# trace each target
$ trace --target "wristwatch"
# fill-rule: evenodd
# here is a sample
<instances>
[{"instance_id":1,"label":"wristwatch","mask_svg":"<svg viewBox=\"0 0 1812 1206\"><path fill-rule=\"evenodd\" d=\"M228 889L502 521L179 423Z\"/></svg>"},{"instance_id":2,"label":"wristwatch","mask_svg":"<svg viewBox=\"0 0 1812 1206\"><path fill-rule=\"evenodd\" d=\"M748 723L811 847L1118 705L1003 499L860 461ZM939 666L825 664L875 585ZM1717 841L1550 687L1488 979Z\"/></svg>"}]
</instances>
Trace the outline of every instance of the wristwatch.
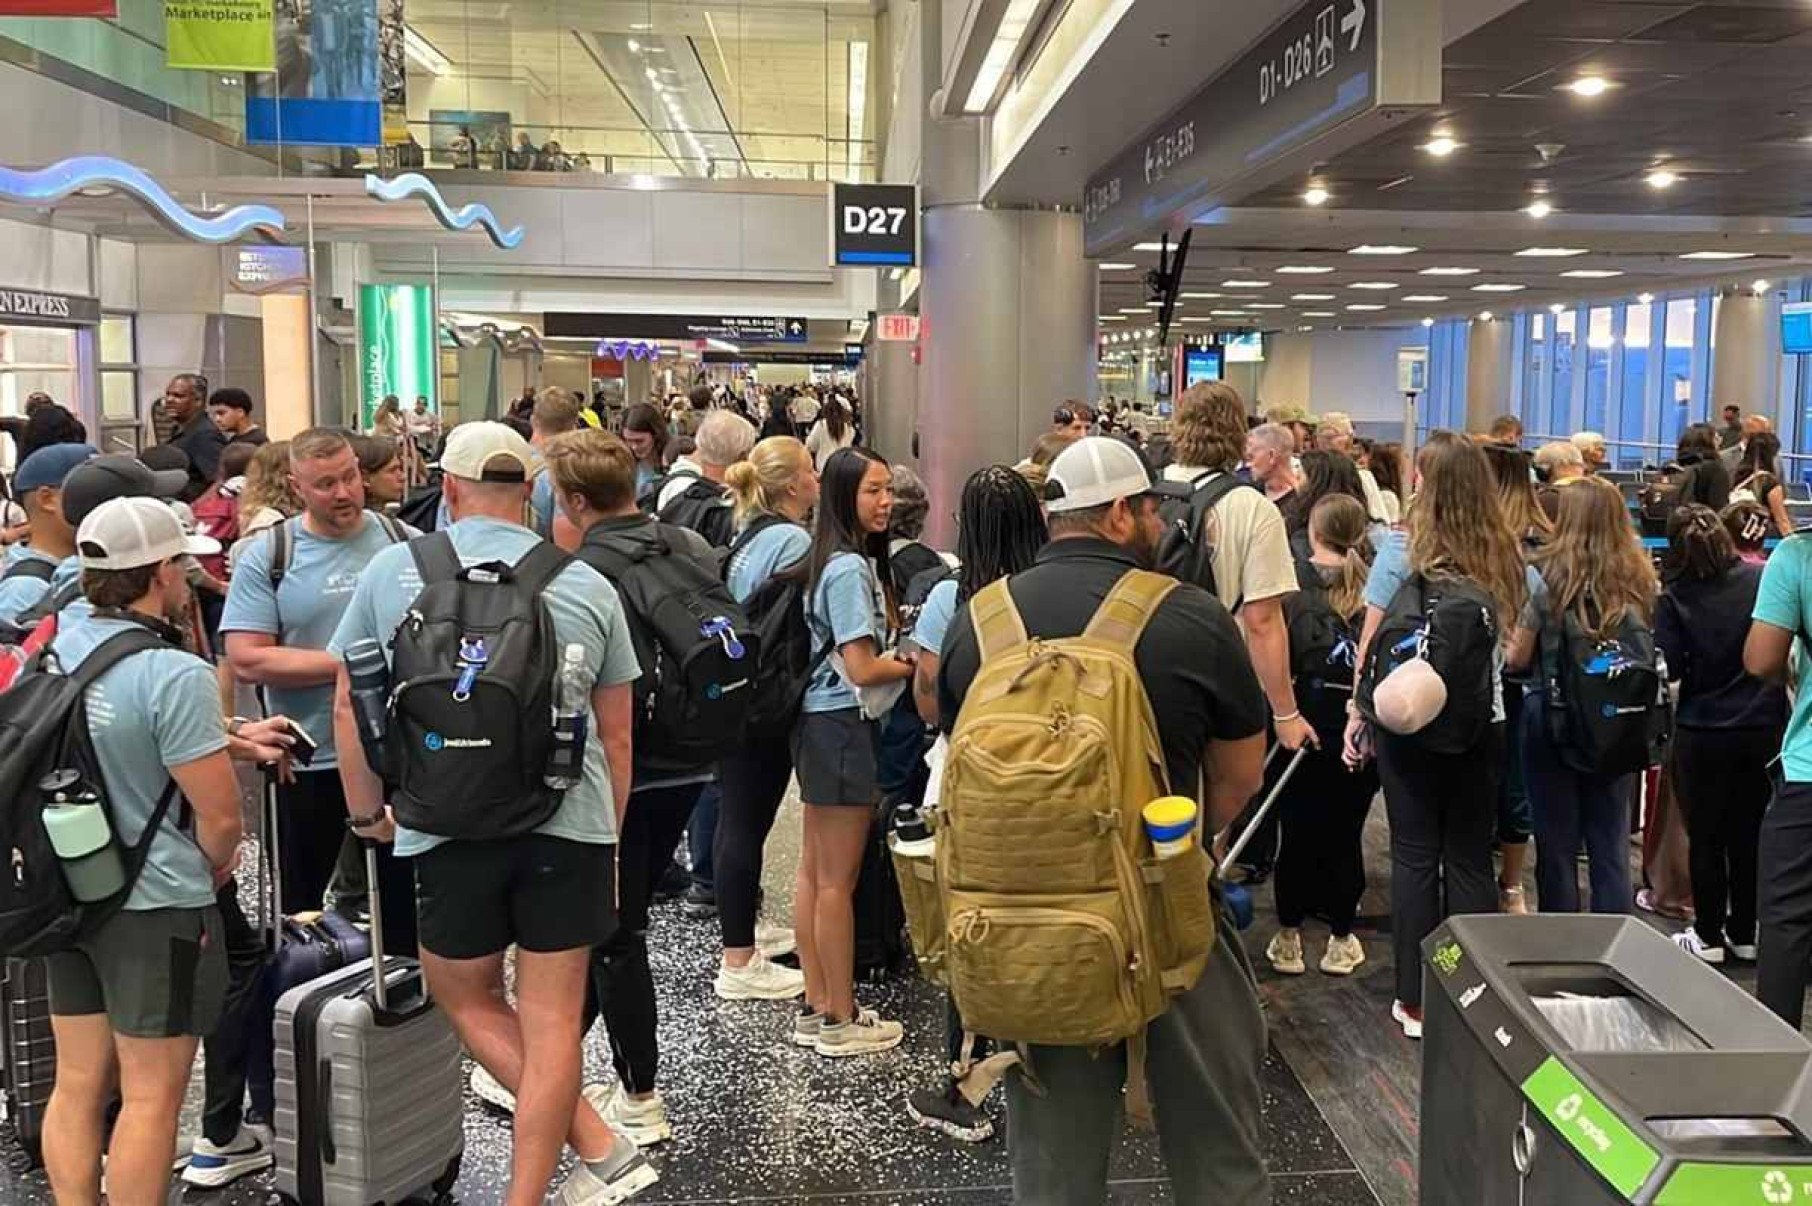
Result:
<instances>
[{"instance_id":1,"label":"wristwatch","mask_svg":"<svg viewBox=\"0 0 1812 1206\"><path fill-rule=\"evenodd\" d=\"M357 831L370 828L382 822L386 817L386 812L381 808L373 813L362 816L349 816L346 823L349 830Z\"/></svg>"}]
</instances>

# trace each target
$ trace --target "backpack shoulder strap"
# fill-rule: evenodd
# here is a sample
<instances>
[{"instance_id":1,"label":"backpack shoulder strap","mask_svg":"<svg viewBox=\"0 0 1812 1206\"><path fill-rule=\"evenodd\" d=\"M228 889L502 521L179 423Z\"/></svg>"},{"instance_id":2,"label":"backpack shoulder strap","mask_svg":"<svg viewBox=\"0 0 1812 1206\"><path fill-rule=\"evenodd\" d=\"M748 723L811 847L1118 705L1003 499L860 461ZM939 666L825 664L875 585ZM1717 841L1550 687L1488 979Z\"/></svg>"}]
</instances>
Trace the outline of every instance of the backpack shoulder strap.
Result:
<instances>
[{"instance_id":1,"label":"backpack shoulder strap","mask_svg":"<svg viewBox=\"0 0 1812 1206\"><path fill-rule=\"evenodd\" d=\"M1181 583L1171 576L1134 569L1123 575L1100 605L1083 634L1087 638L1118 646L1130 653L1135 649L1145 629L1163 602Z\"/></svg>"},{"instance_id":2,"label":"backpack shoulder strap","mask_svg":"<svg viewBox=\"0 0 1812 1206\"><path fill-rule=\"evenodd\" d=\"M410 538L407 532L399 521L386 513L374 510L373 514L390 543L394 544L407 542Z\"/></svg>"},{"instance_id":3,"label":"backpack shoulder strap","mask_svg":"<svg viewBox=\"0 0 1812 1206\"><path fill-rule=\"evenodd\" d=\"M22 557L6 570L4 574L0 574L0 581L17 577L47 581L51 579L57 567L54 563L33 557Z\"/></svg>"},{"instance_id":4,"label":"backpack shoulder strap","mask_svg":"<svg viewBox=\"0 0 1812 1206\"><path fill-rule=\"evenodd\" d=\"M534 595L539 595L566 567L574 559L550 541L541 540L514 564L513 571L516 582Z\"/></svg>"},{"instance_id":5,"label":"backpack shoulder strap","mask_svg":"<svg viewBox=\"0 0 1812 1206\"><path fill-rule=\"evenodd\" d=\"M84 690L109 670L127 658L141 652L171 646L146 629L133 627L109 637L94 649L68 677Z\"/></svg>"},{"instance_id":6,"label":"backpack shoulder strap","mask_svg":"<svg viewBox=\"0 0 1812 1206\"><path fill-rule=\"evenodd\" d=\"M1027 642L1029 638L1021 615L1011 595L1007 579L1002 578L986 586L971 599L969 606L982 665Z\"/></svg>"},{"instance_id":7,"label":"backpack shoulder strap","mask_svg":"<svg viewBox=\"0 0 1812 1206\"><path fill-rule=\"evenodd\" d=\"M1223 499L1240 488L1251 486L1231 471L1221 471L1218 476L1197 488L1193 500L1195 506L1199 513L1204 515Z\"/></svg>"},{"instance_id":8,"label":"backpack shoulder strap","mask_svg":"<svg viewBox=\"0 0 1812 1206\"><path fill-rule=\"evenodd\" d=\"M731 544L728 551L726 562L740 554L761 532L778 524L788 522L783 517L770 513L763 513L755 518Z\"/></svg>"},{"instance_id":9,"label":"backpack shoulder strap","mask_svg":"<svg viewBox=\"0 0 1812 1206\"><path fill-rule=\"evenodd\" d=\"M410 542L408 546L424 585L452 580L457 577L463 567L451 537L447 532L437 530L421 539Z\"/></svg>"},{"instance_id":10,"label":"backpack shoulder strap","mask_svg":"<svg viewBox=\"0 0 1812 1206\"><path fill-rule=\"evenodd\" d=\"M270 528L272 546L269 569L269 580L273 593L279 588L293 560L295 538L290 528L291 519L284 519Z\"/></svg>"}]
</instances>

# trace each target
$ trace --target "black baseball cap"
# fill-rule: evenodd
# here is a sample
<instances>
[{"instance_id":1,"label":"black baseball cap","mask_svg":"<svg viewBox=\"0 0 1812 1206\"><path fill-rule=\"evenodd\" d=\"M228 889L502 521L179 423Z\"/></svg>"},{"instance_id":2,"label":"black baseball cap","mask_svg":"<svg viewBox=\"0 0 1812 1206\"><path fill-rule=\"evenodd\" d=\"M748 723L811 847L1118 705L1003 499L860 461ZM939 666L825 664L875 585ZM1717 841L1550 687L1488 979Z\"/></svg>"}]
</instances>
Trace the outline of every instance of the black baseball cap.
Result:
<instances>
[{"instance_id":1,"label":"black baseball cap","mask_svg":"<svg viewBox=\"0 0 1812 1206\"><path fill-rule=\"evenodd\" d=\"M62 490L62 507L65 518L73 525L79 526L82 520L102 503L115 498L133 497L176 498L188 487L189 475L180 469L154 470L134 457L122 454L108 454L95 457L71 470L64 480Z\"/></svg>"}]
</instances>

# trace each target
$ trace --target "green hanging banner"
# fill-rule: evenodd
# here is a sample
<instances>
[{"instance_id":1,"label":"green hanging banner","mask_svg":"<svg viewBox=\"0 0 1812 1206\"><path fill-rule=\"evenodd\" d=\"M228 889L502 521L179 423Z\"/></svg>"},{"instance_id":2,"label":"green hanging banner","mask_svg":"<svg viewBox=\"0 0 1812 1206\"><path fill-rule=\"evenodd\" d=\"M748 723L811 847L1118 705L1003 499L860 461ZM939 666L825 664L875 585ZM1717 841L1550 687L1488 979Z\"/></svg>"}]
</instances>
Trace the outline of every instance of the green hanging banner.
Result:
<instances>
[{"instance_id":1,"label":"green hanging banner","mask_svg":"<svg viewBox=\"0 0 1812 1206\"><path fill-rule=\"evenodd\" d=\"M171 68L221 71L272 72L276 69L273 0L165 0L167 63Z\"/></svg>"},{"instance_id":2,"label":"green hanging banner","mask_svg":"<svg viewBox=\"0 0 1812 1206\"><path fill-rule=\"evenodd\" d=\"M423 284L362 284L359 291L357 317L360 391L360 430L369 431L380 403L389 395L397 398L406 410L419 395L427 397L430 410L438 411L438 353L433 287Z\"/></svg>"}]
</instances>

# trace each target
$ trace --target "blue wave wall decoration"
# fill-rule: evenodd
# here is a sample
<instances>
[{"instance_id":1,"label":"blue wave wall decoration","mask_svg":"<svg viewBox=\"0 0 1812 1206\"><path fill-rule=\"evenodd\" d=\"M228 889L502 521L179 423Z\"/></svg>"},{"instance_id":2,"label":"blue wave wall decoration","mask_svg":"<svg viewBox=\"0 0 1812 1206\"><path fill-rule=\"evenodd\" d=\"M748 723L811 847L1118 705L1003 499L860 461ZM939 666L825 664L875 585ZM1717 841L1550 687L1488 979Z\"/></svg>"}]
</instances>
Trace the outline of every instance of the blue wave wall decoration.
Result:
<instances>
[{"instance_id":1,"label":"blue wave wall decoration","mask_svg":"<svg viewBox=\"0 0 1812 1206\"><path fill-rule=\"evenodd\" d=\"M420 173L406 173L389 179L367 174L365 180L367 194L385 203L419 197L434 214L438 222L447 230L466 231L476 225L481 226L492 242L502 250L514 249L522 240L524 232L520 225L504 229L488 206L475 203L462 206L457 210L452 210L435 184Z\"/></svg>"},{"instance_id":2,"label":"blue wave wall decoration","mask_svg":"<svg viewBox=\"0 0 1812 1206\"><path fill-rule=\"evenodd\" d=\"M135 197L156 220L173 233L198 242L221 244L241 238L253 230L262 230L273 236L283 235L287 221L281 212L268 205L240 205L211 216L199 216L172 197L164 187L143 170L125 161L105 156L76 156L34 171L0 167L0 200L26 205L48 205L88 188L106 188Z\"/></svg>"}]
</instances>

